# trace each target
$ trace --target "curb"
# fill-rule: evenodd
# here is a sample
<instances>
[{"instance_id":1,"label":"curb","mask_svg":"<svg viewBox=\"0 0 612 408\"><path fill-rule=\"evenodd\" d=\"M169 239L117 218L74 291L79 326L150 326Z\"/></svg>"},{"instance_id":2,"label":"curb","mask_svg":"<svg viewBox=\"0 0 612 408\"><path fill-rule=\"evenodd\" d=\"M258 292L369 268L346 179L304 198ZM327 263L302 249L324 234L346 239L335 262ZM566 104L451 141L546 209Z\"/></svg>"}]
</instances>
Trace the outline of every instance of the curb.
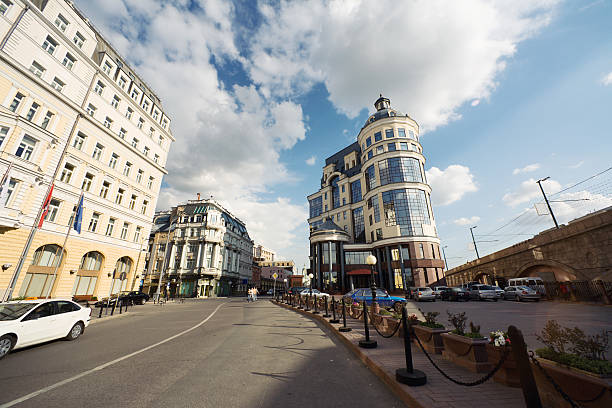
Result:
<instances>
[{"instance_id":1,"label":"curb","mask_svg":"<svg viewBox=\"0 0 612 408\"><path fill-rule=\"evenodd\" d=\"M111 316L107 316L100 318L91 319L89 323L89 325L96 324L94 323L101 322L111 320L125 316L130 314L130 312L124 312L120 314L114 314Z\"/></svg>"},{"instance_id":2,"label":"curb","mask_svg":"<svg viewBox=\"0 0 612 408\"><path fill-rule=\"evenodd\" d=\"M314 315L302 310L294 308L285 304L270 300L273 304L309 317L320 322L329 329L349 350L355 354L364 365L375 375L400 399L409 407L422 408L430 408L423 405L407 392L401 384L397 382L395 378L391 376L386 372L364 353L362 352L360 348L345 337L330 323L320 315Z\"/></svg>"}]
</instances>

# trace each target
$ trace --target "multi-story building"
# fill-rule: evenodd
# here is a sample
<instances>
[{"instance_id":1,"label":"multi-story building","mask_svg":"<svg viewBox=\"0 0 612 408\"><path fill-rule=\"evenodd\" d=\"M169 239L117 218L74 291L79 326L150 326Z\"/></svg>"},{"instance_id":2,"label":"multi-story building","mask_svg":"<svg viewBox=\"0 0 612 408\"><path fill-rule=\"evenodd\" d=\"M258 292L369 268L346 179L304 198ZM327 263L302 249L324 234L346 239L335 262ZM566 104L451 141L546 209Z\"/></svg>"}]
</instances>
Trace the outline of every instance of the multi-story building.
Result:
<instances>
[{"instance_id":1,"label":"multi-story building","mask_svg":"<svg viewBox=\"0 0 612 408\"><path fill-rule=\"evenodd\" d=\"M268 262L274 261L275 256L275 252L262 246L262 245L258 244L253 247L253 259L259 261L270 261Z\"/></svg>"},{"instance_id":2,"label":"multi-story building","mask_svg":"<svg viewBox=\"0 0 612 408\"><path fill-rule=\"evenodd\" d=\"M428 285L442 279L444 267L430 199L431 188L427 183L424 168L425 159L419 139L419 126L412 118L390 107L390 100L381 96L375 103L376 112L369 117L357 137L357 141L326 159L319 191L308 197L310 208L310 268L315 276L314 285L325 290L343 292L354 287L369 286L370 266L366 264L367 255L373 254L378 259L375 268L377 285L394 292L412 286Z\"/></svg>"},{"instance_id":3,"label":"multi-story building","mask_svg":"<svg viewBox=\"0 0 612 408\"><path fill-rule=\"evenodd\" d=\"M213 199L201 199L190 200L185 204L181 204L168 211L156 214L154 226L149 242L149 253L147 257L147 273L144 282L144 290L150 293L156 293L161 274L162 286L168 289L170 296L197 297L213 297L244 293L252 279L253 251L253 243L248 234L245 224Z\"/></svg>"},{"instance_id":4,"label":"multi-story building","mask_svg":"<svg viewBox=\"0 0 612 408\"><path fill-rule=\"evenodd\" d=\"M72 3L66 0L1 0L0 6L0 171L3 175L11 165L6 200L0 204L0 263L11 266L0 275L0 293L18 277L12 294L29 297L62 296L102 297L132 286L142 269L141 249L149 233L170 146L174 139L170 131L170 123L157 96ZM51 185L52 197L42 228L35 230L29 251L23 251ZM64 246L64 241L81 193L85 196L81 232L72 231Z\"/></svg>"}]
</instances>

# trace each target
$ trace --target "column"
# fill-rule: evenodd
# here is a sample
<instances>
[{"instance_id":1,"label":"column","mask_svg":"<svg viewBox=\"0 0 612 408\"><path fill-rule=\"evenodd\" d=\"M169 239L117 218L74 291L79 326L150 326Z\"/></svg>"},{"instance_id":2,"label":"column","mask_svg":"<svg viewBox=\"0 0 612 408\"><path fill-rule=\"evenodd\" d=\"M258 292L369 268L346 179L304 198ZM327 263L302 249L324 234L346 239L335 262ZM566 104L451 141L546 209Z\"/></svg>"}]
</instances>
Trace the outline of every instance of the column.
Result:
<instances>
[{"instance_id":1,"label":"column","mask_svg":"<svg viewBox=\"0 0 612 408\"><path fill-rule=\"evenodd\" d=\"M201 242L199 242L197 255L196 266L197 270L198 268L198 273L201 266L201 256L203 243Z\"/></svg>"},{"instance_id":2,"label":"column","mask_svg":"<svg viewBox=\"0 0 612 408\"><path fill-rule=\"evenodd\" d=\"M334 245L336 244L331 241L329 241L327 248L328 252L329 268L328 266L329 271L328 275L328 279L331 286L331 281L333 265L332 253L331 248L332 250L332 245ZM325 289L328 290L328 288Z\"/></svg>"},{"instance_id":3,"label":"column","mask_svg":"<svg viewBox=\"0 0 612 408\"><path fill-rule=\"evenodd\" d=\"M167 269L174 269L174 262L176 255L176 246L173 241L168 244L171 245L170 257L168 261L168 265Z\"/></svg>"},{"instance_id":4,"label":"column","mask_svg":"<svg viewBox=\"0 0 612 408\"><path fill-rule=\"evenodd\" d=\"M322 268L321 268L323 260L323 243L319 242L318 244L317 242L317 266L318 264L317 272L315 275L315 282L319 282L315 285L318 289L322 289Z\"/></svg>"},{"instance_id":5,"label":"column","mask_svg":"<svg viewBox=\"0 0 612 408\"><path fill-rule=\"evenodd\" d=\"M340 284L340 289L342 294L346 293L345 287L346 289L345 274L345 259L343 246L343 242L338 243L338 252L340 255L340 264L339 262L340 268L339 276Z\"/></svg>"},{"instance_id":6,"label":"column","mask_svg":"<svg viewBox=\"0 0 612 408\"><path fill-rule=\"evenodd\" d=\"M183 245L179 267L181 269L185 268L185 263L188 246L187 241L185 241L185 243Z\"/></svg>"},{"instance_id":7,"label":"column","mask_svg":"<svg viewBox=\"0 0 612 408\"><path fill-rule=\"evenodd\" d=\"M395 278L392 266L392 259L390 250L389 246L386 246L385 249L386 253L387 265L387 269L389 280L389 284L387 288L387 290L391 292L391 291L395 290Z\"/></svg>"},{"instance_id":8,"label":"column","mask_svg":"<svg viewBox=\"0 0 612 408\"><path fill-rule=\"evenodd\" d=\"M383 287L382 267L381 266L381 252L378 248L374 250L376 258L377 258L377 262L375 266L375 271L376 269L377 274L375 274L375 280L378 287Z\"/></svg>"},{"instance_id":9,"label":"column","mask_svg":"<svg viewBox=\"0 0 612 408\"><path fill-rule=\"evenodd\" d=\"M399 258L401 271L403 287L405 292L407 291L407 282L405 274L405 268L402 253L401 243L399 246L398 244Z\"/></svg>"}]
</instances>

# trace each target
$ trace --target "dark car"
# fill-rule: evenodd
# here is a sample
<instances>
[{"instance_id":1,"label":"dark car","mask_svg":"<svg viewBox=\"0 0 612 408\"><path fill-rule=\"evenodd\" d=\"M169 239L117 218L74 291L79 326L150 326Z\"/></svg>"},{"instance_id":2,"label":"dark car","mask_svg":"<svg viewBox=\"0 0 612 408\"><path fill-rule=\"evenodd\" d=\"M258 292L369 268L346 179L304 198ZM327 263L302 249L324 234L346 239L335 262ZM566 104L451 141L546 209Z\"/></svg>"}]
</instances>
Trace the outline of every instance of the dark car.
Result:
<instances>
[{"instance_id":1,"label":"dark car","mask_svg":"<svg viewBox=\"0 0 612 408\"><path fill-rule=\"evenodd\" d=\"M290 287L288 291L289 294L291 295L295 295L300 293L304 290L310 288L303 286L297 286L293 287Z\"/></svg>"},{"instance_id":2,"label":"dark car","mask_svg":"<svg viewBox=\"0 0 612 408\"><path fill-rule=\"evenodd\" d=\"M457 287L447 288L442 291L440 296L441 300L458 301L468 301L470 296L470 292L463 288Z\"/></svg>"},{"instance_id":3,"label":"dark car","mask_svg":"<svg viewBox=\"0 0 612 408\"><path fill-rule=\"evenodd\" d=\"M130 292L122 292L120 296L122 299L130 301L130 300L135 304L143 304L150 299L149 295L139 291L132 291Z\"/></svg>"}]
</instances>

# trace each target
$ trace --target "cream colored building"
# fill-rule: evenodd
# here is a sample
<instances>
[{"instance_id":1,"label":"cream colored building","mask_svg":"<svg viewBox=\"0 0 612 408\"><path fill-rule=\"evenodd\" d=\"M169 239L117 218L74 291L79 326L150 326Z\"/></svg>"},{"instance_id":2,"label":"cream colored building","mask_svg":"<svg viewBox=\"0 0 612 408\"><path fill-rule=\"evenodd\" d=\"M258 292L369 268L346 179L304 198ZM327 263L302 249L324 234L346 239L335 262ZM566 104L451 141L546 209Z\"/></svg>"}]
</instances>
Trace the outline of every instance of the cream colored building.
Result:
<instances>
[{"instance_id":1,"label":"cream colored building","mask_svg":"<svg viewBox=\"0 0 612 408\"><path fill-rule=\"evenodd\" d=\"M261 261L274 261L275 255L276 255L274 251L266 248L260 244L253 246L253 256L254 260Z\"/></svg>"},{"instance_id":2,"label":"cream colored building","mask_svg":"<svg viewBox=\"0 0 612 408\"><path fill-rule=\"evenodd\" d=\"M0 296L7 289L21 257L24 246L50 185L54 185L51 204L43 226L37 230L18 277L12 296L41 297L49 292L53 296L105 297L108 293L131 288L136 276L142 272L144 263L141 249L148 237L170 146L174 139L170 131L170 122L154 92L68 0L0 0L0 173L5 174L8 166L12 164L8 194L5 202L0 203L0 261L5 267L0 273ZM81 234L72 231L61 256L60 250L81 191L85 194Z\"/></svg>"}]
</instances>

